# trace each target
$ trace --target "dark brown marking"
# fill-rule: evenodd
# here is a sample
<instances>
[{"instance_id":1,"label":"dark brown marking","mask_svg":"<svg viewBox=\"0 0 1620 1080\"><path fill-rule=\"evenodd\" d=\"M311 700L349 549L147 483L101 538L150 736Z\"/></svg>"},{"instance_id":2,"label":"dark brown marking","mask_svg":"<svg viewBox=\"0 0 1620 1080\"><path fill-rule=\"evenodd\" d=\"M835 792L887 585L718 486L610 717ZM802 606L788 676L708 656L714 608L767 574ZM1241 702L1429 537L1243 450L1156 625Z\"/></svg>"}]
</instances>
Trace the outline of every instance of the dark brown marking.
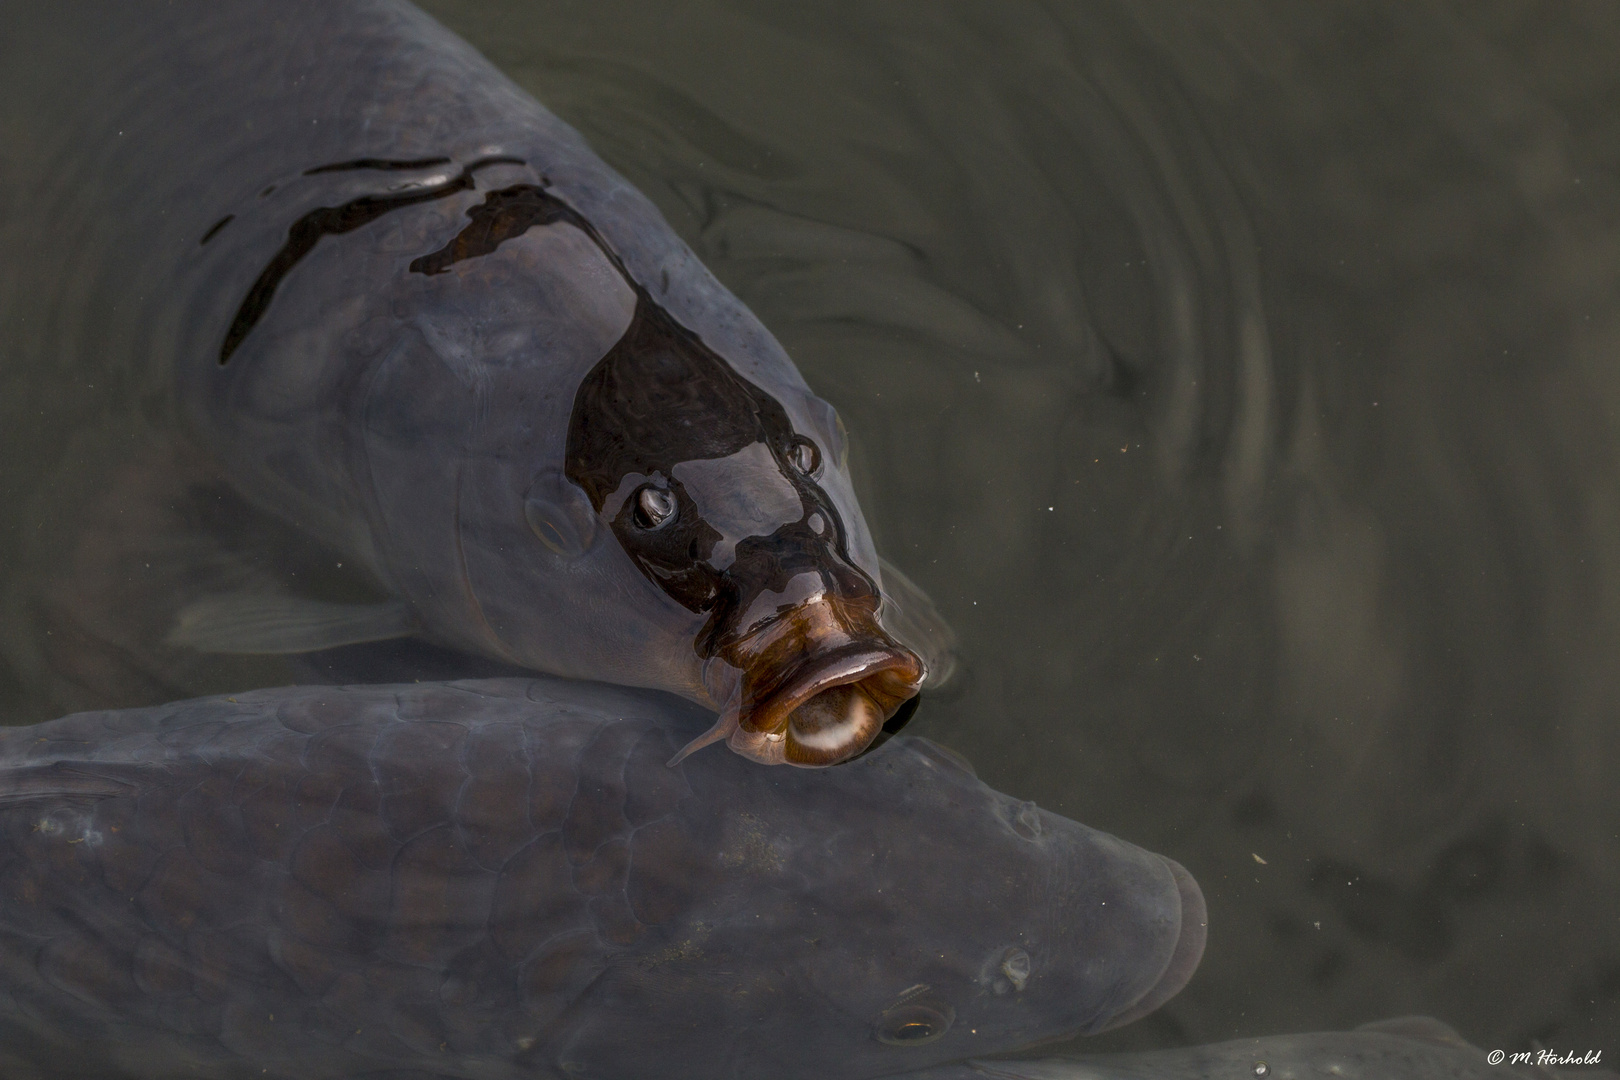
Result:
<instances>
[{"instance_id":1,"label":"dark brown marking","mask_svg":"<svg viewBox=\"0 0 1620 1080\"><path fill-rule=\"evenodd\" d=\"M875 597L875 585L848 555L846 530L841 515L821 487L790 464L790 454L800 438L779 401L742 377L695 334L672 317L629 272L610 245L582 215L542 187L525 184L487 193L483 203L466 211L470 221L447 245L410 263L412 272L435 275L462 261L486 255L534 227L561 223L575 226L589 236L637 295L633 319L621 338L584 379L576 396L566 451L566 475L585 490L598 512L627 474L661 475L676 495L679 506L674 526L652 532L635 529L630 519L634 507L627 501L612 526L623 547L649 579L690 611L715 611L696 644L700 655L711 656L734 621L762 591L782 591L789 579L806 571L817 572L835 596ZM767 537L751 537L739 543L731 572L719 572L707 561L721 535L702 519L693 502L670 477L676 463L727 457L758 441L768 445L783 476L798 490L805 508L800 520ZM812 532L807 522L818 512L830 526L825 536Z\"/></svg>"},{"instance_id":2,"label":"dark brown marking","mask_svg":"<svg viewBox=\"0 0 1620 1080\"><path fill-rule=\"evenodd\" d=\"M451 158L441 157L402 160L371 158L362 158L319 166L305 170L303 175L308 176L344 171L375 170L383 171L420 169L451 163Z\"/></svg>"},{"instance_id":3,"label":"dark brown marking","mask_svg":"<svg viewBox=\"0 0 1620 1080\"><path fill-rule=\"evenodd\" d=\"M466 210L469 222L443 247L412 260L409 271L431 276L487 254L538 226L570 224L590 238L637 296L633 317L622 337L584 378L576 394L565 452L565 475L584 490L599 514L628 477L640 476L661 489L675 511L661 528L636 520L638 500L627 497L615 510L611 526L621 546L646 577L689 611L709 614L693 645L704 660L719 654L746 673L744 726L753 729L755 709L770 704L773 725L811 696L856 680L886 718L915 691L921 662L890 640L877 623L878 592L874 581L849 555L846 526L835 504L815 480L822 451L795 431L782 403L744 377L652 297L587 218L549 191L544 177L540 184L519 184L486 193L481 203ZM798 519L775 523L769 535L724 536L704 517L696 499L675 476L676 466L693 461L724 459L760 444L801 503ZM267 274L292 264L328 231L347 231L393 208L375 196L303 218ZM737 651L762 623L800 602L787 599L795 588L804 600L820 595L835 637L824 641L806 633L777 634L772 658ZM824 685L812 671L846 655L852 675ZM802 754L797 744L789 748L796 762L826 765L849 755L842 749ZM407 198L417 201L470 187L470 165L457 180ZM577 863L593 848L587 837L565 827L570 857ZM568 814L575 823L589 820L592 792ZM238 321L250 326L260 310L246 303ZM249 295L266 303L275 279L268 286ZM777 614L754 608L762 598ZM667 271L662 271L659 288L668 290Z\"/></svg>"},{"instance_id":4,"label":"dark brown marking","mask_svg":"<svg viewBox=\"0 0 1620 1080\"><path fill-rule=\"evenodd\" d=\"M483 203L466 211L471 221L443 248L413 260L409 271L432 276L444 272L455 263L492 253L504 242L520 236L531 228L561 222L573 225L587 233L628 281L629 277L616 256L586 220L568 205L535 184L522 184L487 193Z\"/></svg>"},{"instance_id":5,"label":"dark brown marking","mask_svg":"<svg viewBox=\"0 0 1620 1080\"><path fill-rule=\"evenodd\" d=\"M231 323L221 347L219 362L223 366L265 313L281 281L298 262L313 250L322 237L350 232L402 207L439 199L472 186L470 177L463 174L443 185L394 196L365 196L336 207L317 208L298 220L289 230L287 241L261 273L248 292Z\"/></svg>"},{"instance_id":6,"label":"dark brown marking","mask_svg":"<svg viewBox=\"0 0 1620 1080\"><path fill-rule=\"evenodd\" d=\"M438 185L392 194L362 196L336 207L321 207L307 213L290 227L286 242L260 274L242 302L228 329L221 347L219 362L223 366L265 314L280 283L296 264L311 252L323 237L349 233L395 210L440 199L474 187L474 174L478 169L499 164L524 164L519 158L491 157L469 163L457 176ZM315 172L330 171L331 167L319 167Z\"/></svg>"},{"instance_id":7,"label":"dark brown marking","mask_svg":"<svg viewBox=\"0 0 1620 1080\"><path fill-rule=\"evenodd\" d=\"M576 395L566 450L565 474L584 489L599 513L627 475L657 476L676 497L678 509L671 527L648 531L633 526L633 503L627 499L612 525L618 540L642 572L668 595L692 611L714 613L695 643L700 656L712 656L754 599L765 592L781 592L795 575L815 572L832 595L859 601L876 597L876 586L848 555L846 526L832 501L816 483L790 463L801 438L779 401L747 380L651 297L588 219L541 186L522 184L486 193L482 203L465 211L470 222L442 248L412 261L410 271L435 276L458 263L489 254L535 227L567 223L586 233L638 297L632 320L622 337L584 379ZM721 535L707 523L672 474L674 466L685 461L725 458L759 441L769 447L781 473L802 497L803 515L768 537L747 537L737 545L734 564L722 572L708 561ZM818 514L830 527L819 535L808 524ZM661 289L668 289L667 270L660 277Z\"/></svg>"},{"instance_id":8,"label":"dark brown marking","mask_svg":"<svg viewBox=\"0 0 1620 1080\"><path fill-rule=\"evenodd\" d=\"M575 400L566 452L566 475L584 489L599 512L628 475L655 477L676 496L678 511L670 525L652 531L635 527L633 499L626 499L611 525L622 546L646 576L690 611L712 613L695 645L700 656L711 656L755 598L766 592L784 592L791 578L807 572L819 575L829 593L847 598L876 597L875 584L850 558L843 518L823 488L791 465L789 456L799 439L782 404L750 382L637 286L637 303L631 323L619 341L583 379ZM800 517L768 536L750 536L737 543L730 566L721 571L710 560L720 534L702 518L695 501L673 477L675 466L687 461L726 458L757 442L768 447L781 475L797 490L803 508ZM818 513L828 527L818 536L809 523Z\"/></svg>"}]
</instances>

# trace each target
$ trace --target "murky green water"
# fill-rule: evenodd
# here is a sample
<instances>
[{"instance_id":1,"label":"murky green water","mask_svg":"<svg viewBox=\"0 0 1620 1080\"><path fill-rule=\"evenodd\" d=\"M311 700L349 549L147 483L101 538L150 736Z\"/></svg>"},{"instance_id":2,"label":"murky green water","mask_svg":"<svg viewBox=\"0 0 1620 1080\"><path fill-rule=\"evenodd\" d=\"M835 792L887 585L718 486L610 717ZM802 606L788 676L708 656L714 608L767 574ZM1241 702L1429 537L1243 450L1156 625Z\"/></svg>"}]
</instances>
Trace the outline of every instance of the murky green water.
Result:
<instances>
[{"instance_id":1,"label":"murky green water","mask_svg":"<svg viewBox=\"0 0 1620 1080\"><path fill-rule=\"evenodd\" d=\"M529 4L440 1L426 6L566 119L650 196L723 281L758 312L853 430L864 504L882 547L934 594L960 633L966 665L957 685L926 701L914 727L964 751L991 783L1182 860L1211 902L1211 947L1193 985L1158 1016L1107 1038L1108 1046L1142 1046L1344 1025L1411 1011L1439 1015L1484 1047L1609 1046L1620 1027L1620 783L1620 471L1615 422L1620 395L1620 80L1612 63L1620 19L1608 5L1344 3Z\"/></svg>"},{"instance_id":2,"label":"murky green water","mask_svg":"<svg viewBox=\"0 0 1620 1080\"><path fill-rule=\"evenodd\" d=\"M850 426L863 505L883 551L929 590L959 632L964 663L955 684L926 698L912 729L962 750L991 784L1177 859L1197 876L1210 902L1210 944L1200 975L1167 1009L1089 1048L1135 1048L1355 1024L1405 1012L1437 1015L1484 1048L1620 1049L1620 597L1620 11L1606 3L1259 0L975 4L439 0L424 5L567 120L651 198L718 276L760 315ZM37 701L36 689L10 678L8 702Z\"/></svg>"}]
</instances>

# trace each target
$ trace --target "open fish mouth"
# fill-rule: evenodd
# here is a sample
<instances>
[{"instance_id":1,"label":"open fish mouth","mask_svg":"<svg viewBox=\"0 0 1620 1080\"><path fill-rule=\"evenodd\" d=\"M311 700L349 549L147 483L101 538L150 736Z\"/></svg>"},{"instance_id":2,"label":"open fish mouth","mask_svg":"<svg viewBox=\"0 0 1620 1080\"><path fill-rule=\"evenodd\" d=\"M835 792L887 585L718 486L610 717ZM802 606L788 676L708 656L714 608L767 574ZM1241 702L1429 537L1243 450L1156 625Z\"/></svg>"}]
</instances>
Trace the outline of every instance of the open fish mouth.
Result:
<instances>
[{"instance_id":1,"label":"open fish mouth","mask_svg":"<svg viewBox=\"0 0 1620 1080\"><path fill-rule=\"evenodd\" d=\"M868 604L823 596L776 617L749 634L722 647L717 657L727 674L713 680L731 685L714 696L725 702L716 728L683 750L676 760L702 745L724 737L733 751L760 763L820 767L837 764L859 755L877 738L885 722L918 692L926 673L922 659L885 633Z\"/></svg>"},{"instance_id":2,"label":"open fish mouth","mask_svg":"<svg viewBox=\"0 0 1620 1080\"><path fill-rule=\"evenodd\" d=\"M902 646L891 645L885 648L849 647L794 669L789 677L744 710L730 742L734 750L760 762L817 767L840 763L860 754L876 738L884 723L919 690L923 676L922 661ZM776 672L756 669L744 673L744 700L750 698L749 682L770 683Z\"/></svg>"}]
</instances>

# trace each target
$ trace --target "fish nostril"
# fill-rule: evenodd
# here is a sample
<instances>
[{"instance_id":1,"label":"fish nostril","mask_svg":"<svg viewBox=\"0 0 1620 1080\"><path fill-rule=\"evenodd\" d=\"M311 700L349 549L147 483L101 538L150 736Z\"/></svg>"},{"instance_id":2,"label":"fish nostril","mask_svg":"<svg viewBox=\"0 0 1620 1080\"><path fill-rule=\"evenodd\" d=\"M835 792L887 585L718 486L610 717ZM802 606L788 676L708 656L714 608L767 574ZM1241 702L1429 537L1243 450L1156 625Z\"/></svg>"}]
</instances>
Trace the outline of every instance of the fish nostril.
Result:
<instances>
[{"instance_id":1,"label":"fish nostril","mask_svg":"<svg viewBox=\"0 0 1620 1080\"><path fill-rule=\"evenodd\" d=\"M1027 952L1021 948L1013 947L1007 950L1000 967L1001 972L1013 986L1015 992L1022 992L1031 973L1031 961Z\"/></svg>"},{"instance_id":2,"label":"fish nostril","mask_svg":"<svg viewBox=\"0 0 1620 1080\"><path fill-rule=\"evenodd\" d=\"M1018 835L1027 840L1034 841L1041 835L1042 825L1038 808L1034 802L1022 802L1009 816L1009 824Z\"/></svg>"},{"instance_id":3,"label":"fish nostril","mask_svg":"<svg viewBox=\"0 0 1620 1080\"><path fill-rule=\"evenodd\" d=\"M923 1045L935 1041L946 1033L954 1021L954 1009L947 1003L935 1001L913 1001L891 1008L880 1015L874 1029L875 1038L888 1045L911 1047Z\"/></svg>"},{"instance_id":4,"label":"fish nostril","mask_svg":"<svg viewBox=\"0 0 1620 1080\"><path fill-rule=\"evenodd\" d=\"M597 513L586 492L554 470L546 470L537 475L524 497L524 515L535 535L556 555L571 558L584 554L593 545L597 528Z\"/></svg>"}]
</instances>

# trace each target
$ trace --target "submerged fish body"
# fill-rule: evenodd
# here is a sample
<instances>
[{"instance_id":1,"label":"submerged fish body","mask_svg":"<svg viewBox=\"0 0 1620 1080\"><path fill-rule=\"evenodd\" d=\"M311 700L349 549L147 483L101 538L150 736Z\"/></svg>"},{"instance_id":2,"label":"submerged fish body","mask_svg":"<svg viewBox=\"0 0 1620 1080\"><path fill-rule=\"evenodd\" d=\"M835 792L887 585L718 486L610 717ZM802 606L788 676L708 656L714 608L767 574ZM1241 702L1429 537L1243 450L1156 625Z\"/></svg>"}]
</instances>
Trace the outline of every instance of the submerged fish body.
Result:
<instances>
[{"instance_id":1,"label":"submerged fish body","mask_svg":"<svg viewBox=\"0 0 1620 1080\"><path fill-rule=\"evenodd\" d=\"M722 712L714 734L755 760L822 766L859 754L939 663L886 630L884 575L848 477L844 430L765 328L703 268L650 204L553 117L458 39L406 4L376 0L233 0L191 12L156 3L78 4L73 11L20 14L13 47L60 54L49 75L19 64L6 85L22 126L37 112L97 151L36 137L43 150L20 165L19 192L69 205L88 228L38 247L47 266L94 263L98 289L57 288L57 317L106 322L98 363L141 383L170 381L174 415L245 497L360 568L395 600L348 614L271 597L218 597L182 613L173 640L208 650L287 653L417 632L441 645L554 674L671 690ZM0 304L22 306L36 284L0 280Z\"/></svg>"},{"instance_id":2,"label":"submerged fish body","mask_svg":"<svg viewBox=\"0 0 1620 1080\"><path fill-rule=\"evenodd\" d=\"M757 769L731 755L700 755L671 770L665 759L708 718L671 696L556 680L507 679L466 683L269 690L148 709L82 714L0 733L0 1065L7 1080L101 1077L616 1077L880 1076L1116 1025L1157 1006L1188 979L1204 945L1202 897L1186 873L1170 861L988 789L949 751L903 736L844 768L823 772Z\"/></svg>"},{"instance_id":3,"label":"submerged fish body","mask_svg":"<svg viewBox=\"0 0 1620 1080\"><path fill-rule=\"evenodd\" d=\"M1413 1016L1369 1023L1349 1032L1322 1032L1252 1038L1210 1045L1138 1053L1015 1060L973 1061L910 1073L903 1080L1248 1080L1317 1080L1326 1076L1342 1080L1490 1080L1511 1077L1550 1079L1573 1076L1612 1080L1616 1073L1584 1066L1567 1070L1543 1062L1572 1056L1524 1049L1495 1060L1442 1023L1429 1017Z\"/></svg>"}]
</instances>

